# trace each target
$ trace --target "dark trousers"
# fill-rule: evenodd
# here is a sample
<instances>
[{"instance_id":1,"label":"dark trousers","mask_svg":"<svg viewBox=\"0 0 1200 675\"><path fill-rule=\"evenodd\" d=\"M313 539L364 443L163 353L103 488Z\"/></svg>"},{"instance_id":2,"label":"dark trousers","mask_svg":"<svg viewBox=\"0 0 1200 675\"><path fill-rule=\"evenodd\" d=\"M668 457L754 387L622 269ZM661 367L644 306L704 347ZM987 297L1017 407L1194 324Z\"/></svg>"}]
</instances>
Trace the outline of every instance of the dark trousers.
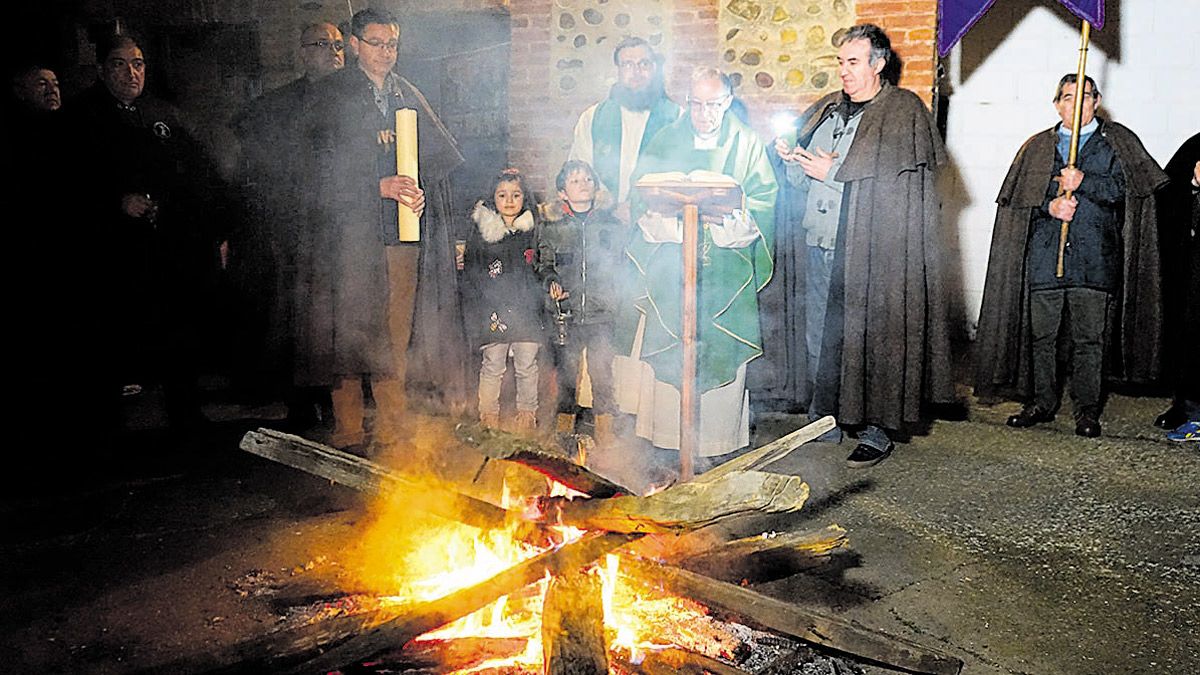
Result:
<instances>
[{"instance_id":1,"label":"dark trousers","mask_svg":"<svg viewBox=\"0 0 1200 675\"><path fill-rule=\"evenodd\" d=\"M1084 413L1094 416L1098 415L1101 398L1104 334L1107 322L1109 293L1087 287L1031 291L1032 360L1033 364L1034 404L1048 413L1057 410L1059 403L1057 347L1060 333L1064 328L1071 358L1072 368L1070 392L1076 417Z\"/></svg>"},{"instance_id":2,"label":"dark trousers","mask_svg":"<svg viewBox=\"0 0 1200 675\"><path fill-rule=\"evenodd\" d=\"M594 414L612 414L616 412L613 390L612 364L615 355L612 345L612 325L606 324L572 324L568 330L568 345L555 347L558 367L558 412L572 414L577 412L577 392L583 349L587 349L588 373L591 379Z\"/></svg>"}]
</instances>

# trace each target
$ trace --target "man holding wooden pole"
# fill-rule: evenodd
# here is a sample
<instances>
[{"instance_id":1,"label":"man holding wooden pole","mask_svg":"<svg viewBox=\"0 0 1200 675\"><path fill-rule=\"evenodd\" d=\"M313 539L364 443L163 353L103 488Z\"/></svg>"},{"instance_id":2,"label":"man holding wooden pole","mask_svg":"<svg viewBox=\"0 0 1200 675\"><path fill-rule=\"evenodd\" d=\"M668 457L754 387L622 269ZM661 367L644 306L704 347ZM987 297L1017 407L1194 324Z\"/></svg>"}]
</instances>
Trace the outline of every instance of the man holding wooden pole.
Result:
<instances>
[{"instance_id":1,"label":"man holding wooden pole","mask_svg":"<svg viewBox=\"0 0 1200 675\"><path fill-rule=\"evenodd\" d=\"M1160 369L1162 316L1155 192L1168 179L1131 130L1094 116L1102 96L1092 77L1085 77L1081 92L1076 72L1062 76L1053 101L1062 123L1030 138L1019 151L1000 192L980 318L976 395L986 397L1012 387L1029 404L1006 423L1021 429L1053 420L1059 405L1059 343L1069 345L1072 400L1078 436L1099 437L1102 377L1107 359L1110 374L1126 381L1149 382L1156 378ZM1071 147L1075 127L1078 147Z\"/></svg>"}]
</instances>

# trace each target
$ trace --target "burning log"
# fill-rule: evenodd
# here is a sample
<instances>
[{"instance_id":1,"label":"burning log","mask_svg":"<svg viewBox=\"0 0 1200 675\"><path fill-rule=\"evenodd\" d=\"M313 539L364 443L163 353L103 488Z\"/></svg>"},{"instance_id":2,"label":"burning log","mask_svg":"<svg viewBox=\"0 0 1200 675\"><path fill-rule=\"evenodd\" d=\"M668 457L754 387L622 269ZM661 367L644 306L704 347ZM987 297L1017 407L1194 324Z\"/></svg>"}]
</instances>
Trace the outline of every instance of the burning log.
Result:
<instances>
[{"instance_id":1,"label":"burning log","mask_svg":"<svg viewBox=\"0 0 1200 675\"><path fill-rule=\"evenodd\" d=\"M599 577L577 567L551 579L544 601L542 613L542 633L545 675L605 675L609 672L608 649L605 637L602 585Z\"/></svg>"},{"instance_id":2,"label":"burning log","mask_svg":"<svg viewBox=\"0 0 1200 675\"><path fill-rule=\"evenodd\" d=\"M606 498L634 492L590 470L568 457L566 453L558 448L545 445L527 437L477 425L459 424L455 430L455 435L462 442L483 452L488 460L503 460L521 464L571 489L596 498Z\"/></svg>"},{"instance_id":3,"label":"burning log","mask_svg":"<svg viewBox=\"0 0 1200 675\"><path fill-rule=\"evenodd\" d=\"M673 563L718 579L759 581L782 578L826 563L833 551L847 546L846 531L836 524L817 531L767 533L706 546L698 546L701 542L689 542L682 548L687 552L681 556L678 546L667 558ZM691 539L687 536L680 539Z\"/></svg>"},{"instance_id":4,"label":"burning log","mask_svg":"<svg viewBox=\"0 0 1200 675\"><path fill-rule=\"evenodd\" d=\"M424 483L418 485L412 480L366 459L293 435L267 429L259 429L245 433L239 447L248 452L367 493L380 494L407 490L424 495L423 499L415 500L413 505L436 515L483 529L499 529L506 525L506 511L485 501L447 489L440 489Z\"/></svg>"},{"instance_id":5,"label":"burning log","mask_svg":"<svg viewBox=\"0 0 1200 675\"><path fill-rule=\"evenodd\" d=\"M673 592L690 598L714 610L726 613L751 626L793 637L808 643L822 646L912 672L934 675L957 675L963 667L962 661L950 655L857 624L793 605L736 585L720 581L695 573L623 555L620 568L648 585L665 588Z\"/></svg>"},{"instance_id":6,"label":"burning log","mask_svg":"<svg viewBox=\"0 0 1200 675\"><path fill-rule=\"evenodd\" d=\"M478 584L449 594L443 597L406 610L402 616L375 626L295 669L296 673L326 672L372 656L388 649L404 645L416 637L473 612L500 598L539 580L548 572L558 574L577 569L634 539L636 535L605 533L592 533L552 551L546 552L515 565Z\"/></svg>"},{"instance_id":7,"label":"burning log","mask_svg":"<svg viewBox=\"0 0 1200 675\"><path fill-rule=\"evenodd\" d=\"M379 660L390 666L394 663L403 668L396 672L408 672L414 669L422 669L432 672L444 672L474 668L489 660L511 658L524 652L529 641L525 638L508 638L465 637L447 640L437 639L412 641L401 651L382 655Z\"/></svg>"},{"instance_id":8,"label":"burning log","mask_svg":"<svg viewBox=\"0 0 1200 675\"><path fill-rule=\"evenodd\" d=\"M647 651L640 663L635 664L621 657L618 662L624 670L645 675L749 675L748 672L703 655L677 648Z\"/></svg>"},{"instance_id":9,"label":"burning log","mask_svg":"<svg viewBox=\"0 0 1200 675\"><path fill-rule=\"evenodd\" d=\"M544 513L550 521L585 529L630 533L661 533L693 530L730 518L749 514L784 513L798 511L809 497L809 486L799 477L743 470L709 480L678 484L660 492L645 497L625 496L606 499L571 499L553 497L543 499Z\"/></svg>"}]
</instances>

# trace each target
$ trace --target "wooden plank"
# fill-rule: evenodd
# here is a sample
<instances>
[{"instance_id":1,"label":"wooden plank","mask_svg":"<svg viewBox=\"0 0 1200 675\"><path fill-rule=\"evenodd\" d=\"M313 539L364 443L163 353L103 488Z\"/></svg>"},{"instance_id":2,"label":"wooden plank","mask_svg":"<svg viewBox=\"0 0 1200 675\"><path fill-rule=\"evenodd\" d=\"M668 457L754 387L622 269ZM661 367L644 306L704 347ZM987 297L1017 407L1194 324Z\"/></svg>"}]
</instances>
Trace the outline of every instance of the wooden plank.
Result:
<instances>
[{"instance_id":1,"label":"wooden plank","mask_svg":"<svg viewBox=\"0 0 1200 675\"><path fill-rule=\"evenodd\" d=\"M733 473L760 469L782 458L805 443L813 440L836 427L836 420L831 416L825 416L773 442L735 458L704 473L696 478L696 482L713 482Z\"/></svg>"},{"instance_id":2,"label":"wooden plank","mask_svg":"<svg viewBox=\"0 0 1200 675\"><path fill-rule=\"evenodd\" d=\"M565 524L584 529L634 533L662 533L692 530L731 518L751 514L784 513L798 511L808 498L809 488L800 477L749 471L728 474L713 481L681 483L646 497L626 496L604 499L582 499L550 498L542 499L545 522Z\"/></svg>"},{"instance_id":3,"label":"wooden plank","mask_svg":"<svg viewBox=\"0 0 1200 675\"><path fill-rule=\"evenodd\" d=\"M690 551L682 555L677 550L669 557L670 561L682 567L714 578L738 582L759 582L784 578L826 564L833 551L847 546L846 531L837 525L831 525L821 530L800 532L768 533L722 542L698 551Z\"/></svg>"},{"instance_id":4,"label":"wooden plank","mask_svg":"<svg viewBox=\"0 0 1200 675\"><path fill-rule=\"evenodd\" d=\"M418 606L405 609L404 615L368 629L318 657L302 664L291 672L298 673L314 673L327 672L372 656L390 648L398 648L419 636L473 612L500 598L539 580L548 572L554 574L576 569L633 540L637 535L606 533L590 533L582 538L519 563L480 583Z\"/></svg>"},{"instance_id":5,"label":"wooden plank","mask_svg":"<svg viewBox=\"0 0 1200 675\"><path fill-rule=\"evenodd\" d=\"M602 584L600 578L581 567L552 576L545 596L542 615L543 672L547 675L605 675L609 672L608 651L605 634Z\"/></svg>"},{"instance_id":6,"label":"wooden plank","mask_svg":"<svg viewBox=\"0 0 1200 675\"><path fill-rule=\"evenodd\" d=\"M772 598L740 586L720 581L689 571L627 556L622 556L620 566L622 572L655 587L661 587L731 616L741 623L765 630L773 631L860 658L916 673L935 675L957 675L963 667L962 661L948 654L861 625Z\"/></svg>"},{"instance_id":7,"label":"wooden plank","mask_svg":"<svg viewBox=\"0 0 1200 675\"><path fill-rule=\"evenodd\" d=\"M447 489L415 481L371 461L298 436L267 429L259 429L245 433L239 446L242 450L367 493L380 494L408 491L422 495L421 499L413 500L413 506L442 517L484 529L500 529L506 525L506 510L485 501Z\"/></svg>"}]
</instances>

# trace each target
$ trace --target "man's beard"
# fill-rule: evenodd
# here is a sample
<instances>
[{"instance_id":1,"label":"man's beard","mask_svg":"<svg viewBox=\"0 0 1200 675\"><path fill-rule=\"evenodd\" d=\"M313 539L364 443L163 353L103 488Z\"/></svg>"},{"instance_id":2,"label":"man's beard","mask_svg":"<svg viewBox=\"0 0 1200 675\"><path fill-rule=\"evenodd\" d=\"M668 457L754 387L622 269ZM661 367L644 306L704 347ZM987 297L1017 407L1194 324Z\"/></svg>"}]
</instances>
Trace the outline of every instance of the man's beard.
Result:
<instances>
[{"instance_id":1,"label":"man's beard","mask_svg":"<svg viewBox=\"0 0 1200 675\"><path fill-rule=\"evenodd\" d=\"M612 98L623 108L633 111L643 111L651 109L664 95L663 81L657 77L644 89L639 91L631 90L619 83L615 84L611 91Z\"/></svg>"}]
</instances>

